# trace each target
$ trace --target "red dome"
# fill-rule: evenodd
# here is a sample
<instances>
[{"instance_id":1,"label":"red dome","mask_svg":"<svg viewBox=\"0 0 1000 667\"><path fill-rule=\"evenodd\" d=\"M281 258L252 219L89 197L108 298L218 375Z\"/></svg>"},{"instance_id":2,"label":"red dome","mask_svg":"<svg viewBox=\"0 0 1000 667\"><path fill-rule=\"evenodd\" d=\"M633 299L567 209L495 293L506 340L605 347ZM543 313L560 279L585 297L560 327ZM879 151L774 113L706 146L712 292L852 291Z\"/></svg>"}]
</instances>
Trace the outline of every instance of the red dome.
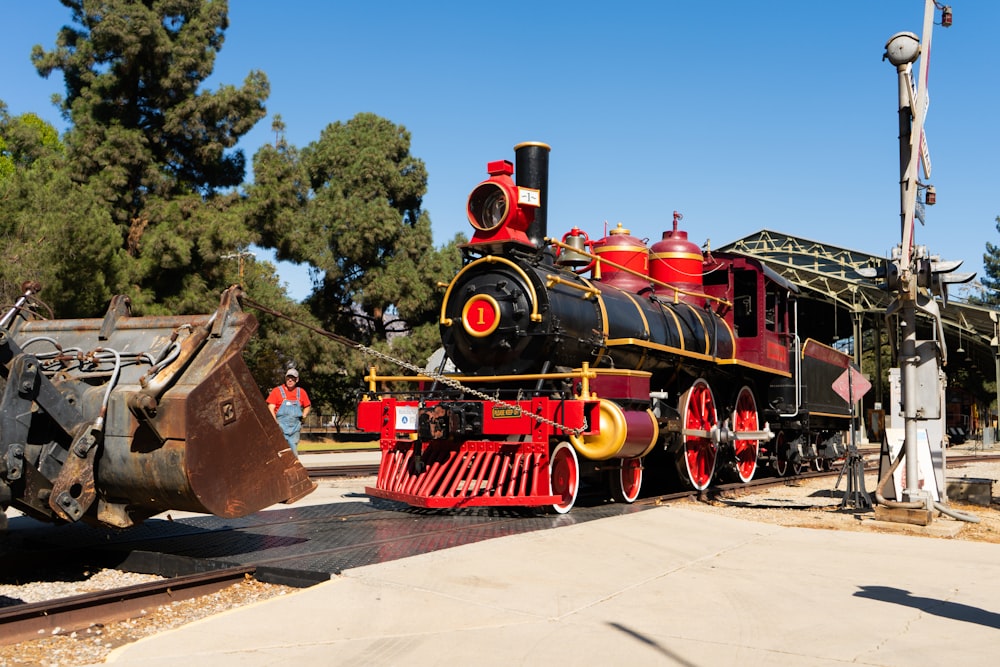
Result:
<instances>
[{"instance_id":1,"label":"red dome","mask_svg":"<svg viewBox=\"0 0 1000 667\"><path fill-rule=\"evenodd\" d=\"M658 282L654 284L654 290L657 294L693 303L701 301L698 297L703 291L702 270L703 256L700 248L688 240L687 232L676 229L680 215L675 213L674 229L663 233L662 240L656 243L650 248L651 267L651 277ZM669 287L659 284L666 283Z\"/></svg>"},{"instance_id":2,"label":"red dome","mask_svg":"<svg viewBox=\"0 0 1000 667\"><path fill-rule=\"evenodd\" d=\"M608 236L594 243L594 253L600 258L595 269L595 274L601 282L635 293L649 289L649 251L644 241L632 236L629 230L624 228L619 222L617 228L610 231ZM629 268L632 272L623 270L619 267Z\"/></svg>"}]
</instances>

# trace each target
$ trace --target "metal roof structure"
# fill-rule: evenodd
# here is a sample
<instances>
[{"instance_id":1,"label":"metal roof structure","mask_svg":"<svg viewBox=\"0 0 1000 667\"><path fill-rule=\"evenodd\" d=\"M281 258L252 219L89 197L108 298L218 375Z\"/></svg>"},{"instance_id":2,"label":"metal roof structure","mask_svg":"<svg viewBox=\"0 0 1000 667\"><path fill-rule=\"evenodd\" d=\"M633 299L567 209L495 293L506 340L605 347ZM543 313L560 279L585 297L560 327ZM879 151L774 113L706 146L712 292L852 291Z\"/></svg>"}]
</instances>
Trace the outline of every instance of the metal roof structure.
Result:
<instances>
[{"instance_id":1,"label":"metal roof structure","mask_svg":"<svg viewBox=\"0 0 1000 667\"><path fill-rule=\"evenodd\" d=\"M754 234L740 239L719 249L724 252L733 252L757 258L784 277L799 286L821 295L848 310L867 312L884 311L890 302L890 295L870 281L866 281L857 273L857 269L881 266L887 260L863 252L841 248L824 243L769 230L762 230Z\"/></svg>"},{"instance_id":2,"label":"metal roof structure","mask_svg":"<svg viewBox=\"0 0 1000 667\"><path fill-rule=\"evenodd\" d=\"M856 315L863 321L884 315L893 298L884 285L859 276L858 269L886 266L888 258L766 229L721 247L717 251L736 253L756 258L818 300L825 301ZM997 323L990 318L997 310L950 299L946 305L938 299L950 356L962 349L967 356L960 359L992 370L995 353L990 344L998 334Z\"/></svg>"}]
</instances>

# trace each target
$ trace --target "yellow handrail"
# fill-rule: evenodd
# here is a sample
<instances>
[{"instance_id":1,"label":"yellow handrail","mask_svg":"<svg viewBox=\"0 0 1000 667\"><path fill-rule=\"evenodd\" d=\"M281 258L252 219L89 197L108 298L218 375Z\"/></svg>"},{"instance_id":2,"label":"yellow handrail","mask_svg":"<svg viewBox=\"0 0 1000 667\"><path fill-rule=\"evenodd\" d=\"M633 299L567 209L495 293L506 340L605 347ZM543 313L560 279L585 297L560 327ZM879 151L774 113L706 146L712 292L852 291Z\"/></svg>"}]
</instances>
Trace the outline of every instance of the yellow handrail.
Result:
<instances>
[{"instance_id":1,"label":"yellow handrail","mask_svg":"<svg viewBox=\"0 0 1000 667\"><path fill-rule=\"evenodd\" d=\"M441 325L452 326L453 320L445 316L445 310L448 304L451 293L459 277L476 265L483 263L501 263L507 265L519 275L530 294L531 308L530 321L539 323L543 318L538 312L538 299L534 286L526 273L515 263L505 258L489 255L469 263L461 269L451 281L446 290L442 303L439 321Z\"/></svg>"},{"instance_id":2,"label":"yellow handrail","mask_svg":"<svg viewBox=\"0 0 1000 667\"><path fill-rule=\"evenodd\" d=\"M677 300L677 294L684 294L690 296L702 297L710 301L716 302L727 307L731 307L732 303L725 299L704 293L685 290L668 283L655 279L646 274L603 258L599 256L574 247L552 238L546 237L545 242L595 260L598 266L602 263L635 276L639 277L651 283L675 291L674 299Z\"/></svg>"},{"instance_id":3,"label":"yellow handrail","mask_svg":"<svg viewBox=\"0 0 1000 667\"><path fill-rule=\"evenodd\" d=\"M581 397L590 398L589 381L601 375L620 375L624 373L631 375L651 376L651 372L641 371L623 371L619 369L599 369L591 368L588 362L584 362L580 368L567 372L508 375L470 376L455 374L447 374L440 376L452 380L459 380L463 383L470 384L492 382L549 380L576 379L581 380ZM371 392L377 392L377 382L426 382L438 379L428 375L391 375L381 376L377 374L377 367L372 366L365 378Z\"/></svg>"}]
</instances>

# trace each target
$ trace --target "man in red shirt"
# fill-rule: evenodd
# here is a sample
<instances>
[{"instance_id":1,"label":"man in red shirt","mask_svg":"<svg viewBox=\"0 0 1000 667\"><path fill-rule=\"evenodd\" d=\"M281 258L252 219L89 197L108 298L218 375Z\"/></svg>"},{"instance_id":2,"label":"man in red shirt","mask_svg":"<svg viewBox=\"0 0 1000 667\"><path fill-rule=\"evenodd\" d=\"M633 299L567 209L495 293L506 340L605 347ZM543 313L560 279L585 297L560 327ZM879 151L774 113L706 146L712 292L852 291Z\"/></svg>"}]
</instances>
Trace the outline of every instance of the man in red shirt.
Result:
<instances>
[{"instance_id":1,"label":"man in red shirt","mask_svg":"<svg viewBox=\"0 0 1000 667\"><path fill-rule=\"evenodd\" d=\"M288 442L293 453L298 456L297 447L299 440L302 423L309 413L311 406L310 400L305 390L298 386L299 374L296 369L290 368L286 373L284 384L275 387L270 393L266 401L272 414L281 428Z\"/></svg>"}]
</instances>

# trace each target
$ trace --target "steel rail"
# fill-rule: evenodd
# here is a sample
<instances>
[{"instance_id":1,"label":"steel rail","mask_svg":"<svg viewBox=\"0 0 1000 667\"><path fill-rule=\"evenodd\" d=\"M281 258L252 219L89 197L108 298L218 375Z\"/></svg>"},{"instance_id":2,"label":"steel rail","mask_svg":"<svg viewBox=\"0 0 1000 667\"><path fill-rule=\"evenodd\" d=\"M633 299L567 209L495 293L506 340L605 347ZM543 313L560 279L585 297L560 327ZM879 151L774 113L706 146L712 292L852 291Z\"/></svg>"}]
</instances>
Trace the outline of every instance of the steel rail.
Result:
<instances>
[{"instance_id":1,"label":"steel rail","mask_svg":"<svg viewBox=\"0 0 1000 667\"><path fill-rule=\"evenodd\" d=\"M336 465L307 467L307 471L310 478L358 477L375 476L378 472L379 464L355 464L353 465Z\"/></svg>"},{"instance_id":2,"label":"steel rail","mask_svg":"<svg viewBox=\"0 0 1000 667\"><path fill-rule=\"evenodd\" d=\"M186 575L109 590L83 594L47 601L17 605L0 609L0 645L8 645L55 634L68 634L97 625L113 623L134 618L152 608L214 593L253 575L257 566L239 566L201 573Z\"/></svg>"}]
</instances>

